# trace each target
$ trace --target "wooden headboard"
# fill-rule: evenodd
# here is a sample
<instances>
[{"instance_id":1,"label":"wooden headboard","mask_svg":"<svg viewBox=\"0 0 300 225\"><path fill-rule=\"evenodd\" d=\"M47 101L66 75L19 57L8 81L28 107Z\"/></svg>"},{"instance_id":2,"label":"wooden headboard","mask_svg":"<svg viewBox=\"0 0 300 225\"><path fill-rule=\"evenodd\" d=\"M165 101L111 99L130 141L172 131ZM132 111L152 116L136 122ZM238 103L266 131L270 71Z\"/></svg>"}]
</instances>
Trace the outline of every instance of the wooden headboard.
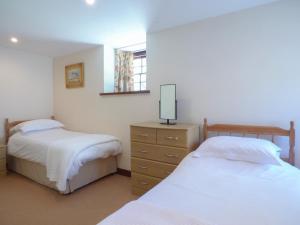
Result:
<instances>
[{"instance_id":1,"label":"wooden headboard","mask_svg":"<svg viewBox=\"0 0 300 225\"><path fill-rule=\"evenodd\" d=\"M272 140L273 143L274 141L274 137L277 136L285 136L289 137L289 157L287 158L283 158L283 161L284 160L293 165L294 165L295 161L295 132L294 123L292 120L290 123L290 127L288 130L277 127L267 126L240 125L226 124L216 124L208 125L207 119L204 119L203 132L203 138L205 141L208 137L208 133L211 132L217 133L218 136L221 133L227 133L231 136L233 134L240 134L244 136L249 135L256 135L256 138L259 138L264 135L265 136L270 136Z\"/></svg>"},{"instance_id":2,"label":"wooden headboard","mask_svg":"<svg viewBox=\"0 0 300 225\"><path fill-rule=\"evenodd\" d=\"M31 121L30 120L26 120L12 121L10 123L8 118L6 118L5 121L5 144L7 144L10 136L11 136L10 129L19 124L27 121ZM54 116L51 116L51 119L55 119Z\"/></svg>"}]
</instances>

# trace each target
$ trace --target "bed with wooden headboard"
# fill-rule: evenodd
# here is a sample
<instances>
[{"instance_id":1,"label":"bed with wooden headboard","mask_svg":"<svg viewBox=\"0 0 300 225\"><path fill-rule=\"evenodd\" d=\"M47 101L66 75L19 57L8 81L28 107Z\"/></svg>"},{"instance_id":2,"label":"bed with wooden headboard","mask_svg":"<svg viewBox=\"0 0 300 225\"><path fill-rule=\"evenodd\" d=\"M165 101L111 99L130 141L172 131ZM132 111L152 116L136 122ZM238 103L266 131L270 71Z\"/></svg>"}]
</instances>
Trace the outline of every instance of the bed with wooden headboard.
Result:
<instances>
[{"instance_id":1,"label":"bed with wooden headboard","mask_svg":"<svg viewBox=\"0 0 300 225\"><path fill-rule=\"evenodd\" d=\"M88 162L81 167L78 174L71 179L67 181L67 189L61 194L68 194L88 184L106 176L117 172L117 156L112 156L104 159L100 158ZM57 188L54 182L50 182L47 176L46 167L38 163L27 160L7 154L7 163L8 169L24 176L38 183L51 188L57 190ZM7 145L11 136L11 129L15 126L19 124L31 120L25 120L9 121L9 119L5 119L5 142ZM50 119L54 119L53 115Z\"/></svg>"},{"instance_id":2,"label":"bed with wooden headboard","mask_svg":"<svg viewBox=\"0 0 300 225\"><path fill-rule=\"evenodd\" d=\"M11 129L19 124L23 123L24 122L31 121L29 120L23 120L11 121L11 123L7 117L5 120L5 144L8 144L9 138L11 135ZM54 120L56 118L53 116L49 117Z\"/></svg>"},{"instance_id":3,"label":"bed with wooden headboard","mask_svg":"<svg viewBox=\"0 0 300 225\"><path fill-rule=\"evenodd\" d=\"M207 157L199 155L200 147L195 152L188 155L171 175L137 200L126 205L98 225L133 224L147 224L151 225L162 224L219 224L242 225L281 225L285 224L292 225L298 225L300 208L300 171L287 163L276 165L253 163L241 160L226 160L226 157ZM288 129L270 126L261 126L226 124L209 124L205 118L203 128L204 141L209 137L217 135L254 137L273 140L277 142L277 136L289 137L289 155L288 162L294 164L295 131L293 121ZM136 214L144 214L137 219Z\"/></svg>"},{"instance_id":4,"label":"bed with wooden headboard","mask_svg":"<svg viewBox=\"0 0 300 225\"><path fill-rule=\"evenodd\" d=\"M290 129L285 129L277 127L269 126L259 126L247 125L225 124L208 124L207 119L204 119L203 132L203 138L205 141L208 137L209 133L216 133L217 135L221 134L234 135L243 135L241 136L253 135L257 138L269 136L274 144L275 140L275 136L280 136L289 137L289 148L288 150L289 154L289 158L284 158L282 159L293 165L295 164L295 130L293 121L290 122Z\"/></svg>"}]
</instances>

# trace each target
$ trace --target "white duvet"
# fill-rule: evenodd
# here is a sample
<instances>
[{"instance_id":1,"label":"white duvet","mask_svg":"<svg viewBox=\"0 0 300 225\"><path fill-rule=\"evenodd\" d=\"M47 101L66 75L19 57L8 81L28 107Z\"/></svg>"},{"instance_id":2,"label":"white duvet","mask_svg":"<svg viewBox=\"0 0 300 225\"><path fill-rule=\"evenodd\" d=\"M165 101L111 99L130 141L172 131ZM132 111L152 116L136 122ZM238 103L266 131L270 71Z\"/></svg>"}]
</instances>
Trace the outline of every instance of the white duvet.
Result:
<instances>
[{"instance_id":1,"label":"white duvet","mask_svg":"<svg viewBox=\"0 0 300 225\"><path fill-rule=\"evenodd\" d=\"M141 203L149 204L160 209L167 209L168 212L173 212L177 217L181 215L183 220L182 225L189 225L189 218L193 218L199 221L205 221L205 225L300 225L300 174L299 170L285 163L283 166L262 165L210 157L193 158L190 154L185 158L171 175L139 199L137 201ZM109 217L99 225L127 225L127 217L132 219L138 217L137 211L126 206L112 215L115 223L111 223ZM141 224L153 225L157 225L164 210L160 212L153 215ZM126 217L122 216L126 213Z\"/></svg>"},{"instance_id":2,"label":"white duvet","mask_svg":"<svg viewBox=\"0 0 300 225\"><path fill-rule=\"evenodd\" d=\"M66 188L66 181L76 175L83 164L89 161L99 158L104 158L121 153L121 147L118 139L109 135L104 135L88 134L68 131L59 127L58 129L54 129L42 131L32 132L24 134L19 132L11 136L8 145L8 153L16 157L39 163L46 166L48 179L56 182L57 187L60 191L64 191Z\"/></svg>"},{"instance_id":3,"label":"white duvet","mask_svg":"<svg viewBox=\"0 0 300 225\"><path fill-rule=\"evenodd\" d=\"M207 223L201 222L196 218L165 208L158 207L157 205L153 205L142 201L132 201L116 213L105 219L101 224L119 225L148 225L152 224L161 225L210 225Z\"/></svg>"}]
</instances>

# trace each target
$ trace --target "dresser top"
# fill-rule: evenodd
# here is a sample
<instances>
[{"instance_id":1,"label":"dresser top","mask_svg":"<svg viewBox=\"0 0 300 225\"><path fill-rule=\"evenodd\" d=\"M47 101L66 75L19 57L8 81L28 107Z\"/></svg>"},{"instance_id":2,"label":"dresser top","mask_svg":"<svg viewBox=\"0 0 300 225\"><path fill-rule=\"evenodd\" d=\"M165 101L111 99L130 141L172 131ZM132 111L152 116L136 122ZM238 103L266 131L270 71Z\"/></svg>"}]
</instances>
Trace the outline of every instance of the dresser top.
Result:
<instances>
[{"instance_id":1,"label":"dresser top","mask_svg":"<svg viewBox=\"0 0 300 225\"><path fill-rule=\"evenodd\" d=\"M131 126L138 127L154 128L169 129L190 129L198 127L198 125L197 124L179 123L174 124L176 125L171 125L161 124L158 122L144 122L142 123L137 123L131 124Z\"/></svg>"}]
</instances>

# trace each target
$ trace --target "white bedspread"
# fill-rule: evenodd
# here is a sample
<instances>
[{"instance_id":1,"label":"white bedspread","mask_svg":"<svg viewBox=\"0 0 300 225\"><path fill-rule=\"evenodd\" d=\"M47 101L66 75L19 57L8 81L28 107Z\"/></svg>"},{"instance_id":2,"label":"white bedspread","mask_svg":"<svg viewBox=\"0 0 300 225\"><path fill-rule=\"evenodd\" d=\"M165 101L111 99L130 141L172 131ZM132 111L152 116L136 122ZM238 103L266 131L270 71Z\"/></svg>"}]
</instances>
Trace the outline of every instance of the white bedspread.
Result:
<instances>
[{"instance_id":1,"label":"white bedspread","mask_svg":"<svg viewBox=\"0 0 300 225\"><path fill-rule=\"evenodd\" d=\"M190 154L184 159L173 173L166 179L139 199L138 202L145 202L157 207L179 212L184 215L215 225L299 225L300 205L300 174L299 170L287 164L283 166L267 166L243 162L231 161L218 158L193 158ZM127 225L125 220L129 217L136 217L136 210L128 210L126 218L117 211L114 217L118 216L120 221L124 218L123 222L112 224L115 225ZM156 220L148 220L147 225L157 225ZM100 225L113 225L104 221Z\"/></svg>"},{"instance_id":2,"label":"white bedspread","mask_svg":"<svg viewBox=\"0 0 300 225\"><path fill-rule=\"evenodd\" d=\"M68 173L72 166L74 160L78 154L85 150L89 147L94 145L99 144L105 143L118 140L115 137L106 135L84 134L77 137L69 138L62 138L56 141L49 145L47 153L47 162L46 166L47 170L47 176L50 181L56 182L57 189L63 192L66 188L66 182L68 175Z\"/></svg>"},{"instance_id":3,"label":"white bedspread","mask_svg":"<svg viewBox=\"0 0 300 225\"><path fill-rule=\"evenodd\" d=\"M16 157L39 163L46 166L48 174L47 174L50 179L59 183L65 183L66 179L70 179L77 174L81 166L87 162L99 158L104 158L121 153L121 146L119 140L113 136L105 135L98 135L75 132L68 131L60 128L58 129L54 129L43 131L33 132L25 134L19 133L14 134L10 139L8 145L8 153ZM64 179L64 182L58 182L59 178ZM59 184L60 188L58 187L60 191L64 185Z\"/></svg>"},{"instance_id":4,"label":"white bedspread","mask_svg":"<svg viewBox=\"0 0 300 225\"><path fill-rule=\"evenodd\" d=\"M133 201L124 206L121 210L118 211L118 214L114 214L106 219L101 223L109 225L148 225L152 224L159 225L209 225L211 224L201 222L197 219L172 210L166 209L141 201ZM134 216L132 212L135 212Z\"/></svg>"}]
</instances>

